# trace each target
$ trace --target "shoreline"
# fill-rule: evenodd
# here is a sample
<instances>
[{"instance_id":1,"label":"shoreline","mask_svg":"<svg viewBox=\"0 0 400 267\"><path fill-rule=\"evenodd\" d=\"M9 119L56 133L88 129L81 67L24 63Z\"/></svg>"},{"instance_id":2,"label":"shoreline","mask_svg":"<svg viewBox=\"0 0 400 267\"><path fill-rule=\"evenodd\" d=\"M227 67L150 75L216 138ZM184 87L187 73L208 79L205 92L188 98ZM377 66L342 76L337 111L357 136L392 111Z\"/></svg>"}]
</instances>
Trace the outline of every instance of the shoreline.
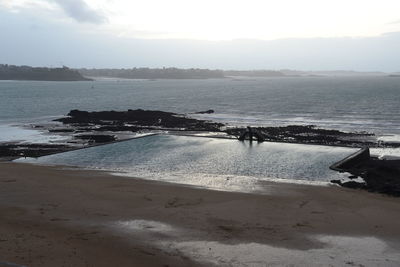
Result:
<instances>
[{"instance_id":1,"label":"shoreline","mask_svg":"<svg viewBox=\"0 0 400 267\"><path fill-rule=\"evenodd\" d=\"M263 194L259 191L249 191L231 190L214 187L210 187L200 184L181 183L171 180L162 180L145 177L135 176L131 172L120 170L116 170L105 168L99 168L101 167L94 168L72 165L61 165L57 164L45 163L25 162L15 161L15 159L10 159L10 161L0 161L0 163L6 163L19 164L43 167L48 168L55 168L60 170L73 171L95 172L104 173L113 177L117 177L127 179L140 180L158 183L163 183L163 184L180 186L197 189L206 190L237 193L256 194ZM270 183L283 184L303 185L310 186L340 186L335 183L328 181L283 178L263 178L262 180L257 177L250 176L230 175L240 178L252 178L257 179L257 183L261 185ZM65 153L64 151L59 153Z\"/></svg>"},{"instance_id":2,"label":"shoreline","mask_svg":"<svg viewBox=\"0 0 400 267\"><path fill-rule=\"evenodd\" d=\"M367 161L371 163L366 165L367 166L373 163L374 167L368 167L368 169L364 166L362 170L353 171L349 169L345 169L335 168L334 166L344 161L348 161L348 158L354 156L352 154L328 167L332 170L341 173L345 172L349 173L349 177L340 176L330 179L330 182L350 188L358 188L387 194L395 196L399 195L397 176L399 170L399 160L396 161L394 156L388 162L385 158L381 159L376 155L370 159L370 153L368 148L368 157ZM23 153L14 154L14 157L3 157L9 155L2 153L8 147L0 147L0 154L4 155L0 158L0 162L5 161L14 161L24 157L27 158L37 159L43 156L47 156L89 148L128 141L141 138L158 135L185 137L194 137L212 139L236 140L232 137L212 132L196 131L174 131L170 130L165 132L150 132L143 134L136 134L136 136L126 136L123 138L118 138L113 141L103 142L99 143L95 142L84 145L73 147L60 147L59 145L54 148L48 147L54 151L45 151L45 154L35 153L36 150L43 150L48 149L46 145L35 145L31 148L27 144ZM237 189L225 188L217 184L222 182L216 179L211 182L216 185L209 185L194 181L183 184L190 184L194 186L203 186L206 188L219 190L241 190L240 185ZM100 168L104 171L116 172L121 176L135 176L128 172L106 168ZM313 144L313 146L347 148L344 146L329 144ZM269 143L277 143L297 145L304 145L309 143L302 144L290 142L286 142L266 141ZM296 177L291 177L290 183L301 183L308 184L300 181L304 179L296 179ZM353 167L359 166L365 159L352 162ZM360 177L364 182L351 180ZM251 191L257 191L250 187L245 189ZM177 182L176 179L169 179L169 182ZM33 160L24 160L28 163L30 162L35 163ZM257 182L249 181L256 186ZM315 178L313 180L318 181L319 177ZM230 183L231 188L236 186ZM330 177L326 173L324 177ZM273 181L277 179L267 179ZM20 162L25 163L22 159Z\"/></svg>"},{"instance_id":3,"label":"shoreline","mask_svg":"<svg viewBox=\"0 0 400 267\"><path fill-rule=\"evenodd\" d=\"M349 264L371 266L396 266L400 264L400 230L397 223L400 218L400 200L396 198L333 186L316 186L270 182L264 182L265 194L231 192L219 191L154 181L116 176L100 171L61 169L59 165L51 167L9 162L0 164L0 219L0 262L8 262L29 266L199 266L286 265L295 264L299 266L345 265Z\"/></svg>"}]
</instances>

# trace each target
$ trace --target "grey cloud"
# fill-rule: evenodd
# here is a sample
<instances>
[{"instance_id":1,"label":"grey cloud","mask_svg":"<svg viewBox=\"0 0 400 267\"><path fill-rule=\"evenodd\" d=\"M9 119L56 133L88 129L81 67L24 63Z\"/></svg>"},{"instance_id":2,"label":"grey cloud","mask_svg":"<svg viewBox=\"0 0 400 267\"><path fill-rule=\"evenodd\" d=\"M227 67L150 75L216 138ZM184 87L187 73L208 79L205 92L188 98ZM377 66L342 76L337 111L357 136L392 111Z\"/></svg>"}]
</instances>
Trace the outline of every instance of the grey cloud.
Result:
<instances>
[{"instance_id":1,"label":"grey cloud","mask_svg":"<svg viewBox=\"0 0 400 267\"><path fill-rule=\"evenodd\" d=\"M64 11L67 15L79 22L85 22L90 23L99 24L107 22L107 18L104 15L88 6L86 2L83 0L52 0L52 2L54 2L58 4Z\"/></svg>"},{"instance_id":2,"label":"grey cloud","mask_svg":"<svg viewBox=\"0 0 400 267\"><path fill-rule=\"evenodd\" d=\"M184 68L251 69L287 69L310 70L335 70L339 69L363 71L374 71L399 72L400 68L400 32L393 32L374 37L354 38L315 38L285 39L270 41L251 40L215 41L185 40L166 40L119 38L102 33L94 33L90 35L80 31L80 25L65 23L52 24L43 16L38 16L32 21L30 10L24 10L19 13L8 12L0 9L0 31L1 35L0 50L0 62L19 65L48 66L57 65L60 61L71 67L121 68L142 67L155 67L172 66ZM35 30L32 29L31 24L35 24Z\"/></svg>"}]
</instances>

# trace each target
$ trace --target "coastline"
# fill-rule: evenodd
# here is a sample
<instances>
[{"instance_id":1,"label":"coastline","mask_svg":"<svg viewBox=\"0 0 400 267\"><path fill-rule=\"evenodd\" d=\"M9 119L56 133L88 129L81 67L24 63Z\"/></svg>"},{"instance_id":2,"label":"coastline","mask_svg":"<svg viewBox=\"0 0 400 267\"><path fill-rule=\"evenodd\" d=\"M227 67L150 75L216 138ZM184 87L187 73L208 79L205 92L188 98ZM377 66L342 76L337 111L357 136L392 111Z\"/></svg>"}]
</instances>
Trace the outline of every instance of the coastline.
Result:
<instances>
[{"instance_id":1,"label":"coastline","mask_svg":"<svg viewBox=\"0 0 400 267\"><path fill-rule=\"evenodd\" d=\"M351 190L332 185L328 186L264 182L265 194L245 193L216 191L168 183L115 176L101 171L76 170L8 162L0 164L0 219L0 262L8 262L30 266L201 266L284 265L310 266L335 265L396 266L400 264L400 230L397 223L400 218L400 203L399 199L358 190Z\"/></svg>"}]
</instances>

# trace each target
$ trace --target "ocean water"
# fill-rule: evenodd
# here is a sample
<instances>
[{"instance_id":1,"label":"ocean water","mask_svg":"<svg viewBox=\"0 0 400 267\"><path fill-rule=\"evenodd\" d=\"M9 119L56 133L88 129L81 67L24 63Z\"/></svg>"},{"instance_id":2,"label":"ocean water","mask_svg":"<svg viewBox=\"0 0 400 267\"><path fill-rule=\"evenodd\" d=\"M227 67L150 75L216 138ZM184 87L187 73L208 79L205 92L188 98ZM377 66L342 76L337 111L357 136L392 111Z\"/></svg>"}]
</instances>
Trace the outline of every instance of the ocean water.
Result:
<instances>
[{"instance_id":1,"label":"ocean water","mask_svg":"<svg viewBox=\"0 0 400 267\"><path fill-rule=\"evenodd\" d=\"M357 150L352 148L330 147L325 146L271 143L241 142L234 140L164 135L158 135L117 143L42 157L37 159L20 159L19 162L24 162L51 165L62 165L77 166L91 169L110 170L122 175L208 187L216 189L251 191L257 190L257 185L259 181L280 179L289 180L322 182L347 177L347 175L330 170L329 166Z\"/></svg>"},{"instance_id":2,"label":"ocean water","mask_svg":"<svg viewBox=\"0 0 400 267\"><path fill-rule=\"evenodd\" d=\"M45 82L23 81L0 81L0 124L44 120L67 114L70 109L92 110L121 110L141 108L187 113L210 109L215 109L215 114L202 116L233 124L267 125L314 124L322 127L349 130L364 130L386 135L400 135L400 79L389 77L292 77L260 79L163 80L101 80L90 82Z\"/></svg>"},{"instance_id":3,"label":"ocean water","mask_svg":"<svg viewBox=\"0 0 400 267\"><path fill-rule=\"evenodd\" d=\"M286 77L281 78L186 80L117 80L103 79L91 82L62 82L0 81L0 141L21 140L58 142L57 136L44 135L36 129L20 129L21 125L48 121L66 114L72 109L96 110L154 109L188 114L213 108L216 113L196 116L236 125L270 125L313 124L323 128L375 132L381 140L400 141L400 79L385 77ZM228 140L174 138L170 136L159 136L126 142L46 157L32 161L40 163L76 165L85 167L107 169L135 176L208 186L216 188L229 186L250 187L254 185L253 180L267 179L314 180L324 181L343 177L327 168L330 164L352 153L353 149L269 143L248 145ZM399 149L373 151L381 155L400 156Z\"/></svg>"}]
</instances>

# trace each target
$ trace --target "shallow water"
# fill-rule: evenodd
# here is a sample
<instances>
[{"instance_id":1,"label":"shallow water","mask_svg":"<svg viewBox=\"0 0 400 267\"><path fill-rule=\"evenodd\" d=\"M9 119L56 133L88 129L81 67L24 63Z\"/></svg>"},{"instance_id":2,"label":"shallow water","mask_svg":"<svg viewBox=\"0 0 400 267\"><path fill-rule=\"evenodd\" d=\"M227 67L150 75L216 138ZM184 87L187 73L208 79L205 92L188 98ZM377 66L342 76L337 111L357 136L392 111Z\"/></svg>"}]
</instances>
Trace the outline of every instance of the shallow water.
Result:
<instances>
[{"instance_id":1,"label":"shallow water","mask_svg":"<svg viewBox=\"0 0 400 267\"><path fill-rule=\"evenodd\" d=\"M69 139L64 136L50 134L36 129L22 128L17 125L9 124L0 124L0 142L7 142L11 141L16 142L42 143L55 143L59 142L61 143Z\"/></svg>"},{"instance_id":2,"label":"shallow water","mask_svg":"<svg viewBox=\"0 0 400 267\"><path fill-rule=\"evenodd\" d=\"M118 221L112 224L111 228L135 239L142 238L153 245L164 250L178 252L204 265L229 266L250 266L254 267L277 266L374 266L400 266L399 251L390 246L385 240L372 236L357 236L310 234L301 243L289 239L285 239L289 247L275 246L267 242L263 243L256 242L243 240L239 242L231 238L222 241L211 237L207 239L197 238L187 238L188 235L193 234L193 230L162 222L141 219L133 220ZM267 228L277 235L283 235L278 227L271 225ZM246 231L246 223L240 229Z\"/></svg>"},{"instance_id":3,"label":"shallow water","mask_svg":"<svg viewBox=\"0 0 400 267\"><path fill-rule=\"evenodd\" d=\"M400 264L398 251L391 250L384 241L374 237L334 236L328 236L320 235L312 237L317 241L322 242L328 248L318 248L306 250L282 248L260 243L249 243L231 244L224 242L201 240L197 241L169 242L164 242L159 245L172 249L176 249L196 260L220 266L252 266L256 267L273 266L346 266L389 266L394 267Z\"/></svg>"},{"instance_id":4,"label":"shallow water","mask_svg":"<svg viewBox=\"0 0 400 267\"><path fill-rule=\"evenodd\" d=\"M202 186L218 189L224 189L244 191L252 191L257 190L257 181L278 179L291 180L314 181L329 181L333 179L340 179L344 175L330 170L329 166L357 150L356 149L335 147L274 143L253 143L230 140L208 138L162 135L160 136L152 136L134 140L42 157L38 159L21 159L17 161L43 164L66 165L77 166L94 169L102 169L119 172L123 175Z\"/></svg>"}]
</instances>

